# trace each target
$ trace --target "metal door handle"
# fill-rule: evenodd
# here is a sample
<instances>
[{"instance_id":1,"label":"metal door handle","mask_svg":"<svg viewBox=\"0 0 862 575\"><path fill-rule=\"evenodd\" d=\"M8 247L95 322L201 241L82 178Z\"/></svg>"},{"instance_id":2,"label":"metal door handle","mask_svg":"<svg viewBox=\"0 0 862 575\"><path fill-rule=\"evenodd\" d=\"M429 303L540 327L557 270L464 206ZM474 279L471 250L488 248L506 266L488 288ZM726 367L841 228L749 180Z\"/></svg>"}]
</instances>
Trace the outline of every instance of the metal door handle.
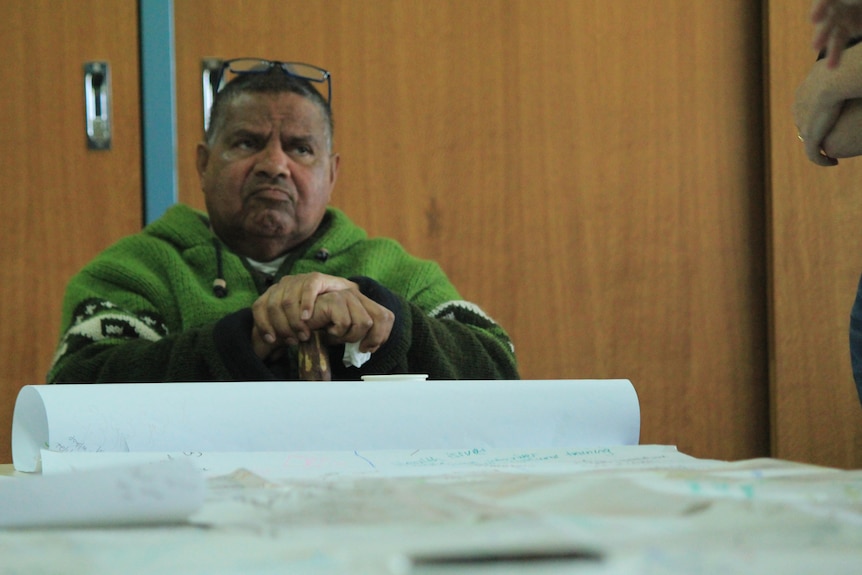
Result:
<instances>
[{"instance_id":1,"label":"metal door handle","mask_svg":"<svg viewBox=\"0 0 862 575\"><path fill-rule=\"evenodd\" d=\"M216 84L221 84L223 79L219 75L224 60L216 58L208 58L201 61L202 77L203 124L204 133L208 130L209 124L210 111L215 95L222 86Z\"/></svg>"},{"instance_id":2,"label":"metal door handle","mask_svg":"<svg viewBox=\"0 0 862 575\"><path fill-rule=\"evenodd\" d=\"M111 122L110 81L109 66L107 62L86 62L84 66L84 81L85 103L86 131L88 148L95 150L107 150L111 148Z\"/></svg>"}]
</instances>

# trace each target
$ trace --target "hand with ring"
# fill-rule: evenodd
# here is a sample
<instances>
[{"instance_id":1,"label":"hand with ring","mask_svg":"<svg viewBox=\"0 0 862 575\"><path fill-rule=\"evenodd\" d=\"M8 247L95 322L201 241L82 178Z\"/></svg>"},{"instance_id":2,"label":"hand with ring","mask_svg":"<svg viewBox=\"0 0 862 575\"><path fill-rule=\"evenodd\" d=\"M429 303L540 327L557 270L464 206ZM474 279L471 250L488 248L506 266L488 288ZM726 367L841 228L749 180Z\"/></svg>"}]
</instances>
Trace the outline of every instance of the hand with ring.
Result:
<instances>
[{"instance_id":1,"label":"hand with ring","mask_svg":"<svg viewBox=\"0 0 862 575\"><path fill-rule=\"evenodd\" d=\"M793 116L797 129L797 136L802 143L807 157L817 165L832 166L837 164L839 158L847 158L862 155L862 45L845 50L843 65L831 70L825 60L815 61L805 79L797 87L793 109Z\"/></svg>"}]
</instances>

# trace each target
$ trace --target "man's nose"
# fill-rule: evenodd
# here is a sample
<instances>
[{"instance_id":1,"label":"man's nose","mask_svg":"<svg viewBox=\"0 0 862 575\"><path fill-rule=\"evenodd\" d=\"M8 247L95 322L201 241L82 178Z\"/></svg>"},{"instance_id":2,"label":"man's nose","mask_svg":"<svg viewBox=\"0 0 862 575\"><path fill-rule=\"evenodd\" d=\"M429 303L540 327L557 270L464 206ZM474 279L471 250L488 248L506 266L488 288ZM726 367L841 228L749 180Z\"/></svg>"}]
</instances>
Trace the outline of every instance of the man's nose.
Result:
<instances>
[{"instance_id":1,"label":"man's nose","mask_svg":"<svg viewBox=\"0 0 862 575\"><path fill-rule=\"evenodd\" d=\"M266 147L261 150L257 164L256 169L261 175L265 175L270 178L285 177L290 177L289 156L282 147L280 143L276 140L268 143Z\"/></svg>"}]
</instances>

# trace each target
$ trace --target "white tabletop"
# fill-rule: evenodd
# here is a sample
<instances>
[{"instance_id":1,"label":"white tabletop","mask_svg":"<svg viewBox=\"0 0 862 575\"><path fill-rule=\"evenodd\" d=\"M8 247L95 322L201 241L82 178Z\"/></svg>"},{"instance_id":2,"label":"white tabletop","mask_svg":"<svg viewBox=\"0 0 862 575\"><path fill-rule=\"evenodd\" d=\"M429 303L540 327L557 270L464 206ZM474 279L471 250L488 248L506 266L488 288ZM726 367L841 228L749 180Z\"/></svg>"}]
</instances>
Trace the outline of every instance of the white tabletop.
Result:
<instances>
[{"instance_id":1,"label":"white tabletop","mask_svg":"<svg viewBox=\"0 0 862 575\"><path fill-rule=\"evenodd\" d=\"M276 454L262 466L256 458L245 460L257 470L237 469L224 475L205 475L206 501L186 521L173 525L0 530L0 574L24 572L103 573L301 573L312 575L355 573L390 575L475 572L501 574L594 573L609 574L638 573L688 574L710 572L854 575L862 572L862 471L843 471L769 459L729 463L692 459L666 446L633 446L600 450L466 450L400 453L350 452ZM534 558L528 561L489 561L490 556L517 553ZM17 479L0 478L0 508L4 508L3 487ZM38 481L38 476L23 473L25 482ZM350 467L358 457L365 465Z\"/></svg>"}]
</instances>

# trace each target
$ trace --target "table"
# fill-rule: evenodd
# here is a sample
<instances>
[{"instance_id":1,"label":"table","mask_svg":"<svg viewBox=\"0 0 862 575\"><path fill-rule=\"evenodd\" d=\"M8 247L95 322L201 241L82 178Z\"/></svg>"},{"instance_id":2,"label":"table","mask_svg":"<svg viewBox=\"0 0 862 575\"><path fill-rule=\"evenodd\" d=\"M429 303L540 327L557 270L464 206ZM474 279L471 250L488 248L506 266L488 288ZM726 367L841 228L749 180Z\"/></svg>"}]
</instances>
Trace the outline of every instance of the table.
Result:
<instances>
[{"instance_id":1,"label":"table","mask_svg":"<svg viewBox=\"0 0 862 575\"><path fill-rule=\"evenodd\" d=\"M257 465L255 457L237 461L246 467L206 474L207 500L188 520L174 525L0 530L0 575L16 573L100 574L105 573L247 573L360 574L508 573L685 574L708 573L857 574L862 572L862 471L843 471L771 459L758 459L731 463L693 459L667 446L632 446L587 450L451 450L409 453L353 452L270 454L270 464ZM0 507L4 482L35 480L28 474L0 477ZM361 459L368 465L362 473L349 466Z\"/></svg>"}]
</instances>

